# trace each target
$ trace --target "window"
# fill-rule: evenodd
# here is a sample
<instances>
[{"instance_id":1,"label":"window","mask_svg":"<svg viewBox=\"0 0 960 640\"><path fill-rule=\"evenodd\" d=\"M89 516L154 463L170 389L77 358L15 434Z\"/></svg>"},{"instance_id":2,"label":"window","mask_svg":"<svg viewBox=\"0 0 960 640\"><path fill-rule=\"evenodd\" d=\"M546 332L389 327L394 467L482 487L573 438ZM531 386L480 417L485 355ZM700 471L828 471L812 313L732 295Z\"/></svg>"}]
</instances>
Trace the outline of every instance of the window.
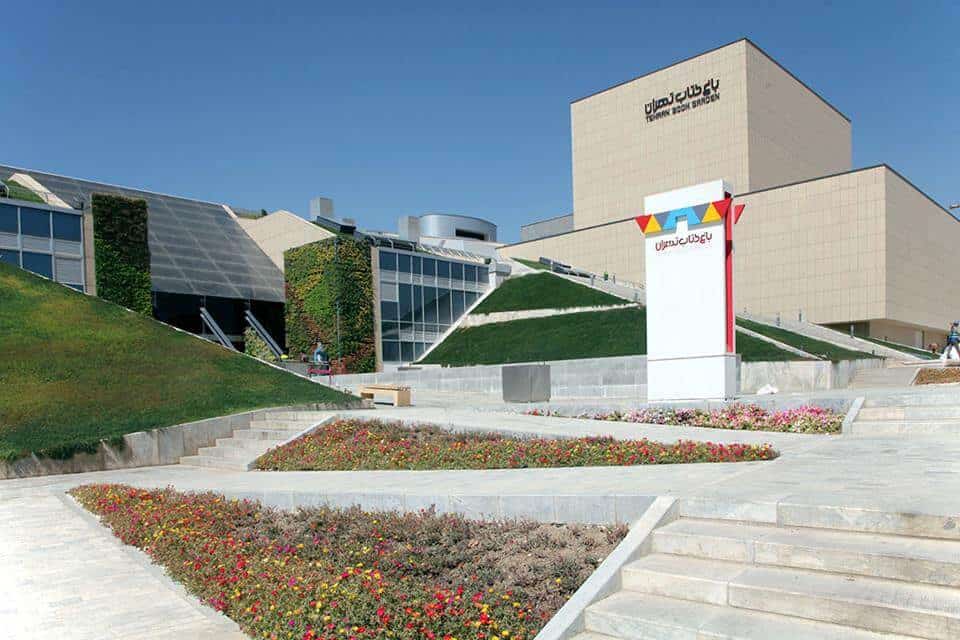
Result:
<instances>
[{"instance_id":1,"label":"window","mask_svg":"<svg viewBox=\"0 0 960 640\"><path fill-rule=\"evenodd\" d=\"M471 283L476 283L477 279L477 269L475 265L464 265L464 281Z\"/></svg>"},{"instance_id":2,"label":"window","mask_svg":"<svg viewBox=\"0 0 960 640\"><path fill-rule=\"evenodd\" d=\"M488 284L489 275L487 267L483 266L477 266L477 282L482 285Z\"/></svg>"},{"instance_id":3,"label":"window","mask_svg":"<svg viewBox=\"0 0 960 640\"><path fill-rule=\"evenodd\" d=\"M11 264L19 266L19 252L15 250L10 250L0 249L0 262L5 263Z\"/></svg>"},{"instance_id":4,"label":"window","mask_svg":"<svg viewBox=\"0 0 960 640\"><path fill-rule=\"evenodd\" d=\"M53 214L53 226L54 238L64 240L79 242L81 241L81 216L70 214L55 212Z\"/></svg>"},{"instance_id":5,"label":"window","mask_svg":"<svg viewBox=\"0 0 960 640\"><path fill-rule=\"evenodd\" d=\"M390 252L380 251L379 258L379 269L385 271L396 271L397 267L397 254Z\"/></svg>"},{"instance_id":6,"label":"window","mask_svg":"<svg viewBox=\"0 0 960 640\"><path fill-rule=\"evenodd\" d=\"M416 323L423 323L423 310L422 287L419 285L413 285L413 321Z\"/></svg>"},{"instance_id":7,"label":"window","mask_svg":"<svg viewBox=\"0 0 960 640\"><path fill-rule=\"evenodd\" d=\"M22 267L27 270L32 272L53 279L53 271L52 256L46 254L42 254L30 252L23 252L22 257L23 262Z\"/></svg>"},{"instance_id":8,"label":"window","mask_svg":"<svg viewBox=\"0 0 960 640\"><path fill-rule=\"evenodd\" d=\"M423 289L423 294L424 322L429 323L437 323L437 291L436 287L426 286Z\"/></svg>"},{"instance_id":9,"label":"window","mask_svg":"<svg viewBox=\"0 0 960 640\"><path fill-rule=\"evenodd\" d=\"M414 275L421 275L421 257L417 256L412 256L412 265L411 270Z\"/></svg>"},{"instance_id":10,"label":"window","mask_svg":"<svg viewBox=\"0 0 960 640\"><path fill-rule=\"evenodd\" d=\"M479 232L457 228L455 231L455 237L479 240L483 241L487 240L485 234Z\"/></svg>"},{"instance_id":11,"label":"window","mask_svg":"<svg viewBox=\"0 0 960 640\"><path fill-rule=\"evenodd\" d=\"M390 320L394 321L399 320L398 302L381 301L381 316L382 320Z\"/></svg>"},{"instance_id":12,"label":"window","mask_svg":"<svg viewBox=\"0 0 960 640\"><path fill-rule=\"evenodd\" d=\"M50 237L50 217L49 212L26 208L21 208L21 233L25 235L48 238Z\"/></svg>"},{"instance_id":13,"label":"window","mask_svg":"<svg viewBox=\"0 0 960 640\"><path fill-rule=\"evenodd\" d=\"M56 273L56 281L63 283L78 283L82 282L82 260L58 257L55 259Z\"/></svg>"},{"instance_id":14,"label":"window","mask_svg":"<svg viewBox=\"0 0 960 640\"><path fill-rule=\"evenodd\" d=\"M432 258L423 258L422 263L423 276L431 276L431 277L436 275L436 260Z\"/></svg>"},{"instance_id":15,"label":"window","mask_svg":"<svg viewBox=\"0 0 960 640\"><path fill-rule=\"evenodd\" d=\"M422 342L417 342L414 347L414 351L415 359L419 359L423 354L425 350L425 344Z\"/></svg>"},{"instance_id":16,"label":"window","mask_svg":"<svg viewBox=\"0 0 960 640\"><path fill-rule=\"evenodd\" d=\"M397 271L404 273L411 273L411 256L404 254L398 254L398 260Z\"/></svg>"},{"instance_id":17,"label":"window","mask_svg":"<svg viewBox=\"0 0 960 640\"><path fill-rule=\"evenodd\" d=\"M455 321L461 317L465 311L464 302L464 292L462 291L455 290L451 292L452 294L452 315L451 320Z\"/></svg>"},{"instance_id":18,"label":"window","mask_svg":"<svg viewBox=\"0 0 960 640\"><path fill-rule=\"evenodd\" d=\"M445 261L437 260L437 276L443 278L450 278L450 263Z\"/></svg>"},{"instance_id":19,"label":"window","mask_svg":"<svg viewBox=\"0 0 960 640\"><path fill-rule=\"evenodd\" d=\"M386 362L400 362L400 342L386 341L383 344L383 360Z\"/></svg>"},{"instance_id":20,"label":"window","mask_svg":"<svg viewBox=\"0 0 960 640\"><path fill-rule=\"evenodd\" d=\"M407 284L399 284L399 316L400 320L409 322L412 321L413 314L412 301L412 292L411 285Z\"/></svg>"},{"instance_id":21,"label":"window","mask_svg":"<svg viewBox=\"0 0 960 640\"><path fill-rule=\"evenodd\" d=\"M463 263L451 263L451 279L461 281L463 280Z\"/></svg>"},{"instance_id":22,"label":"window","mask_svg":"<svg viewBox=\"0 0 960 640\"><path fill-rule=\"evenodd\" d=\"M400 335L399 330L399 325L395 322L382 322L381 331L383 340L398 340Z\"/></svg>"},{"instance_id":23,"label":"window","mask_svg":"<svg viewBox=\"0 0 960 640\"><path fill-rule=\"evenodd\" d=\"M18 231L18 224L17 207L5 204L0 204L0 232L16 234Z\"/></svg>"},{"instance_id":24,"label":"window","mask_svg":"<svg viewBox=\"0 0 960 640\"><path fill-rule=\"evenodd\" d=\"M401 361L406 362L411 362L415 359L414 356L414 342L401 342Z\"/></svg>"},{"instance_id":25,"label":"window","mask_svg":"<svg viewBox=\"0 0 960 640\"><path fill-rule=\"evenodd\" d=\"M479 294L471 291L467 291L469 292L465 292L465 308L469 308L470 306L474 304L477 299Z\"/></svg>"},{"instance_id":26,"label":"window","mask_svg":"<svg viewBox=\"0 0 960 640\"><path fill-rule=\"evenodd\" d=\"M451 290L444 288L438 288L438 322L442 324L450 324L452 320L451 317Z\"/></svg>"}]
</instances>

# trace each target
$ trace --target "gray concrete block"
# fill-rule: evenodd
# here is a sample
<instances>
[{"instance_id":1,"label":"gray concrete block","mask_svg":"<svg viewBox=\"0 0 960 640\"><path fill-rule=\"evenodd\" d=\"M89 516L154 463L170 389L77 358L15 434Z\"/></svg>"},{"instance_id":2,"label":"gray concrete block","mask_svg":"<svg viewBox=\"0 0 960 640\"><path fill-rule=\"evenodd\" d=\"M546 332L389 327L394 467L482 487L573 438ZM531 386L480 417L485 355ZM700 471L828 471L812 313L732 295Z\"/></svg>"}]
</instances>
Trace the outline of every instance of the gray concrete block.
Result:
<instances>
[{"instance_id":1,"label":"gray concrete block","mask_svg":"<svg viewBox=\"0 0 960 640\"><path fill-rule=\"evenodd\" d=\"M555 496L546 495L506 495L500 497L500 512L503 519L533 520L539 522L558 522Z\"/></svg>"},{"instance_id":2,"label":"gray concrete block","mask_svg":"<svg viewBox=\"0 0 960 640\"><path fill-rule=\"evenodd\" d=\"M184 440L182 428L179 425L166 428L158 429L155 431L157 439L157 456L159 464L177 464L182 456L187 455L184 450Z\"/></svg>"},{"instance_id":3,"label":"gray concrete block","mask_svg":"<svg viewBox=\"0 0 960 640\"><path fill-rule=\"evenodd\" d=\"M504 402L540 402L549 401L551 396L551 373L549 365L512 365L502 367L502 391Z\"/></svg>"}]
</instances>

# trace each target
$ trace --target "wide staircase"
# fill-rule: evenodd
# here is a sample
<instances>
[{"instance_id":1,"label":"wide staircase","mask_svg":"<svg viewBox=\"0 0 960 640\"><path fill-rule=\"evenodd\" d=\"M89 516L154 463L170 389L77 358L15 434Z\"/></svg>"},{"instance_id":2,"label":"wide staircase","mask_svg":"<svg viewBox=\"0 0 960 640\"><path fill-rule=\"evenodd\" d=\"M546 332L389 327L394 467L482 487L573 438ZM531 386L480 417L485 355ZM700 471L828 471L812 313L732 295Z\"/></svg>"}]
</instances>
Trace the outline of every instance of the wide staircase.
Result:
<instances>
[{"instance_id":1,"label":"wide staircase","mask_svg":"<svg viewBox=\"0 0 960 640\"><path fill-rule=\"evenodd\" d=\"M908 394L896 394L867 398L862 407L846 432L852 435L862 436L917 435L960 435L960 390L929 392Z\"/></svg>"},{"instance_id":2,"label":"wide staircase","mask_svg":"<svg viewBox=\"0 0 960 640\"><path fill-rule=\"evenodd\" d=\"M910 536L909 524L892 533L781 526L735 521L682 518L653 531L650 553L621 568L621 590L588 607L584 613L584 630L575 640L716 639L797 639L801 640L923 638L960 639L960 536L955 528L945 527L940 539Z\"/></svg>"},{"instance_id":3,"label":"wide staircase","mask_svg":"<svg viewBox=\"0 0 960 640\"><path fill-rule=\"evenodd\" d=\"M270 449L288 440L315 425L330 415L331 413L278 411L267 415L264 419L251 421L249 427L234 430L231 437L217 439L215 446L199 448L197 455L182 457L180 463L186 465L240 471L247 471L258 457Z\"/></svg>"},{"instance_id":4,"label":"wide staircase","mask_svg":"<svg viewBox=\"0 0 960 640\"><path fill-rule=\"evenodd\" d=\"M917 366L891 366L868 369L861 369L856 372L850 382L849 388L860 388L858 389L910 387L917 373Z\"/></svg>"}]
</instances>

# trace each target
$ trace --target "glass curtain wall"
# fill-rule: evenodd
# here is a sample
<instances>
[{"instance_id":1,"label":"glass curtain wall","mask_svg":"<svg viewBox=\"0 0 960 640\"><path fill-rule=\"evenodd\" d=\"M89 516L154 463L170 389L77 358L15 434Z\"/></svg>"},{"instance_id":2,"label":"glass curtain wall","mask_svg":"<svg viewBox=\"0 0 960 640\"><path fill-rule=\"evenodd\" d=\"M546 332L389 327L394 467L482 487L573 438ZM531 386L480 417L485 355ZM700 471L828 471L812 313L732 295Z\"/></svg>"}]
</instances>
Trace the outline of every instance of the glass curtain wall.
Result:
<instances>
[{"instance_id":1,"label":"glass curtain wall","mask_svg":"<svg viewBox=\"0 0 960 640\"><path fill-rule=\"evenodd\" d=\"M22 206L8 202L0 202L0 262L9 263L82 291L84 287L83 259L82 214L43 209L39 206Z\"/></svg>"},{"instance_id":2,"label":"glass curtain wall","mask_svg":"<svg viewBox=\"0 0 960 640\"><path fill-rule=\"evenodd\" d=\"M383 362L390 364L409 363L419 358L452 324L456 322L489 286L487 265L453 260L432 255L379 249L379 278L381 321L381 335Z\"/></svg>"}]
</instances>

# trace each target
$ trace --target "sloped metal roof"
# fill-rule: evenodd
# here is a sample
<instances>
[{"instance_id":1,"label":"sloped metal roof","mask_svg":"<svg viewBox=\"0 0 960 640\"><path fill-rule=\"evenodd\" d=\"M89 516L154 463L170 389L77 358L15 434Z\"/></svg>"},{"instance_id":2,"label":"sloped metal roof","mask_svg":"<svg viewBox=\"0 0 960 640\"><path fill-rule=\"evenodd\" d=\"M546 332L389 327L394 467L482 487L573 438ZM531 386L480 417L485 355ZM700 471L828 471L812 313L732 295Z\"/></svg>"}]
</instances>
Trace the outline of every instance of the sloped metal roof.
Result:
<instances>
[{"instance_id":1,"label":"sloped metal roof","mask_svg":"<svg viewBox=\"0 0 960 640\"><path fill-rule=\"evenodd\" d=\"M285 301L283 274L220 204L194 200L8 166L0 165L0 179L6 179L15 173L26 173L73 207L80 199L89 207L91 193L112 193L146 200L148 205L148 238L151 255L152 287L153 291L279 302Z\"/></svg>"}]
</instances>

